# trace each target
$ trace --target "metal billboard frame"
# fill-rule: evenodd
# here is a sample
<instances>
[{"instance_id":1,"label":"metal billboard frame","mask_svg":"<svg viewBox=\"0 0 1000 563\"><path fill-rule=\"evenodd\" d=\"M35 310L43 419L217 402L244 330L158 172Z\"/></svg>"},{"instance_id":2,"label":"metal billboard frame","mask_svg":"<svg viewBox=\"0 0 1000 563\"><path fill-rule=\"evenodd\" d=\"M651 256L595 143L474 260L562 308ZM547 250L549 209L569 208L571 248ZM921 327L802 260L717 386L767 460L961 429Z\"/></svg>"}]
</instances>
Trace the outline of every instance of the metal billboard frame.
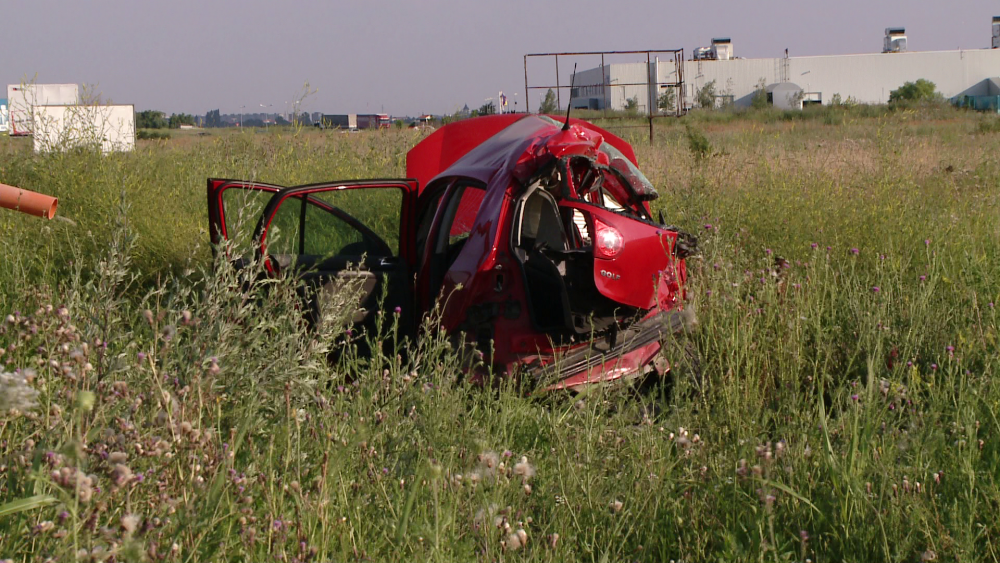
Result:
<instances>
[{"instance_id":1,"label":"metal billboard frame","mask_svg":"<svg viewBox=\"0 0 1000 563\"><path fill-rule=\"evenodd\" d=\"M644 86L650 92L650 80L658 77L651 77L649 69L653 61L653 55L672 55L676 69L676 82L655 82L657 93L663 88L677 88L676 107L674 113L662 113L653 111L657 106L657 99L647 100L647 116L650 142L653 141L654 133L653 120L659 117L679 117L685 113L684 84L684 49L661 49L659 50L568 52L534 53L524 55L525 96L526 111L530 113L530 91L554 89L557 97L557 107L561 107L561 90L574 87L570 85L561 85L559 77L559 57L600 56L602 73L601 90L602 99L607 99L608 86L606 73L605 56L612 55L646 55L647 81L636 83L617 83L611 87ZM547 58L554 57L555 69L555 85L532 86L529 82L527 65L529 58ZM627 116L608 115L608 106L604 104L602 119L626 119ZM641 126L620 125L624 128ZM572 104L572 90L568 102Z\"/></svg>"}]
</instances>

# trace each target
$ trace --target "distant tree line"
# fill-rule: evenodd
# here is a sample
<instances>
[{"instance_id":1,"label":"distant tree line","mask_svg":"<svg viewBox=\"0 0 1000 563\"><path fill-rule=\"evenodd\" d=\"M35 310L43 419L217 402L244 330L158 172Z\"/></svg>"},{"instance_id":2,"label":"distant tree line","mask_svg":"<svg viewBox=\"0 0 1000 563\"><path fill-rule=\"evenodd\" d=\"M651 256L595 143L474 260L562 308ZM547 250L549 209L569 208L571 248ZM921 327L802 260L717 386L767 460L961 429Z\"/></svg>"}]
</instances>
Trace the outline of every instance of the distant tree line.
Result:
<instances>
[{"instance_id":1,"label":"distant tree line","mask_svg":"<svg viewBox=\"0 0 1000 563\"><path fill-rule=\"evenodd\" d=\"M139 111L136 115L136 127L140 129L176 129L183 125L195 125L195 119L193 115L181 113L179 114L171 114L168 119L163 111L152 110Z\"/></svg>"}]
</instances>

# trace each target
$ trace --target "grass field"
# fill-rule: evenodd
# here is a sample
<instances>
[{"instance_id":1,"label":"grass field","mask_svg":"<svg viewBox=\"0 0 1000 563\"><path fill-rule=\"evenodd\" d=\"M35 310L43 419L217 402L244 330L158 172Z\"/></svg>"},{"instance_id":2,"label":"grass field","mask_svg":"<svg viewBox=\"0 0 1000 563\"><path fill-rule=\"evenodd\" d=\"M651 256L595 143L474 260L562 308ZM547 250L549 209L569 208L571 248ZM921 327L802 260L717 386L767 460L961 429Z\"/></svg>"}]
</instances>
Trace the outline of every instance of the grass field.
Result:
<instances>
[{"instance_id":1,"label":"grass field","mask_svg":"<svg viewBox=\"0 0 1000 563\"><path fill-rule=\"evenodd\" d=\"M1000 250L1000 128L996 117L939 109L824 108L805 113L699 114L659 122L653 145L642 128L624 130L661 197L654 204L670 222L699 235L701 255L690 260L688 296L701 324L666 347L677 372L672 386L639 395L620 387L533 399L506 385L489 392L460 382L459 362L442 337L424 337L406 354L358 358L333 324L317 334L302 330L291 283L252 284L222 263L212 275L204 193L206 177L236 177L279 184L404 175L406 152L421 134L399 130L351 135L316 132L220 133L140 143L135 153L103 157L83 152L34 157L24 140L0 138L0 182L59 196L61 219L48 222L0 209L0 559L155 561L868 561L997 560L1000 556L1000 388L997 383ZM326 361L333 342L349 347L335 366ZM394 330L395 313L382 313L382 335Z\"/></svg>"}]
</instances>

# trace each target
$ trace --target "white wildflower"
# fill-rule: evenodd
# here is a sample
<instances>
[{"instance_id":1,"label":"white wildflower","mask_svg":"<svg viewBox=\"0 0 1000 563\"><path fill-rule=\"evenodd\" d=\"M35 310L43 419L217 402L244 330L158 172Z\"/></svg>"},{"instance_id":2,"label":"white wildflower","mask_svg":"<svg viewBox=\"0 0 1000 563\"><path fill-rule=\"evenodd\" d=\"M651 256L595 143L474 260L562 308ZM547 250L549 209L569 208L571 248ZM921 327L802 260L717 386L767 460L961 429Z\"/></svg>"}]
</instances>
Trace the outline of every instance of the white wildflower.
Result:
<instances>
[{"instance_id":1,"label":"white wildflower","mask_svg":"<svg viewBox=\"0 0 1000 563\"><path fill-rule=\"evenodd\" d=\"M131 514L127 514L121 518L121 526L124 531L129 535L133 534L136 530L140 521L139 515Z\"/></svg>"},{"instance_id":2,"label":"white wildflower","mask_svg":"<svg viewBox=\"0 0 1000 563\"><path fill-rule=\"evenodd\" d=\"M486 468L493 469L497 467L499 463L499 457L496 452L490 451L479 454L478 459Z\"/></svg>"},{"instance_id":3,"label":"white wildflower","mask_svg":"<svg viewBox=\"0 0 1000 563\"><path fill-rule=\"evenodd\" d=\"M37 404L38 392L29 385L28 380L24 372L12 373L0 372L0 413L11 411L25 412L34 408Z\"/></svg>"},{"instance_id":4,"label":"white wildflower","mask_svg":"<svg viewBox=\"0 0 1000 563\"><path fill-rule=\"evenodd\" d=\"M517 464L516 463L513 469L514 474L520 476L525 482L535 475L535 468L528 462L528 458L526 456L522 456Z\"/></svg>"}]
</instances>

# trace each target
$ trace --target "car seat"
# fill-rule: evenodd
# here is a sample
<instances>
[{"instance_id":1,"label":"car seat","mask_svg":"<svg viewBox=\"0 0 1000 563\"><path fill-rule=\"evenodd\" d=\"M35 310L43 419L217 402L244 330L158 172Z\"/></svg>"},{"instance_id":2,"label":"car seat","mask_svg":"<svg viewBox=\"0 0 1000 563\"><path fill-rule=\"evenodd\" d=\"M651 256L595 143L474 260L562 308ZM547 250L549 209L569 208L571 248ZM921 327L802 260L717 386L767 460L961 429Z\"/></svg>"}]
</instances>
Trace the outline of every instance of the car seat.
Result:
<instances>
[{"instance_id":1,"label":"car seat","mask_svg":"<svg viewBox=\"0 0 1000 563\"><path fill-rule=\"evenodd\" d=\"M569 248L556 201L550 194L535 185L523 201L516 251L523 264L529 304L533 320L539 330L550 332L564 332L572 327L569 298L564 278L565 266L561 267L543 253L543 248L564 252Z\"/></svg>"}]
</instances>

